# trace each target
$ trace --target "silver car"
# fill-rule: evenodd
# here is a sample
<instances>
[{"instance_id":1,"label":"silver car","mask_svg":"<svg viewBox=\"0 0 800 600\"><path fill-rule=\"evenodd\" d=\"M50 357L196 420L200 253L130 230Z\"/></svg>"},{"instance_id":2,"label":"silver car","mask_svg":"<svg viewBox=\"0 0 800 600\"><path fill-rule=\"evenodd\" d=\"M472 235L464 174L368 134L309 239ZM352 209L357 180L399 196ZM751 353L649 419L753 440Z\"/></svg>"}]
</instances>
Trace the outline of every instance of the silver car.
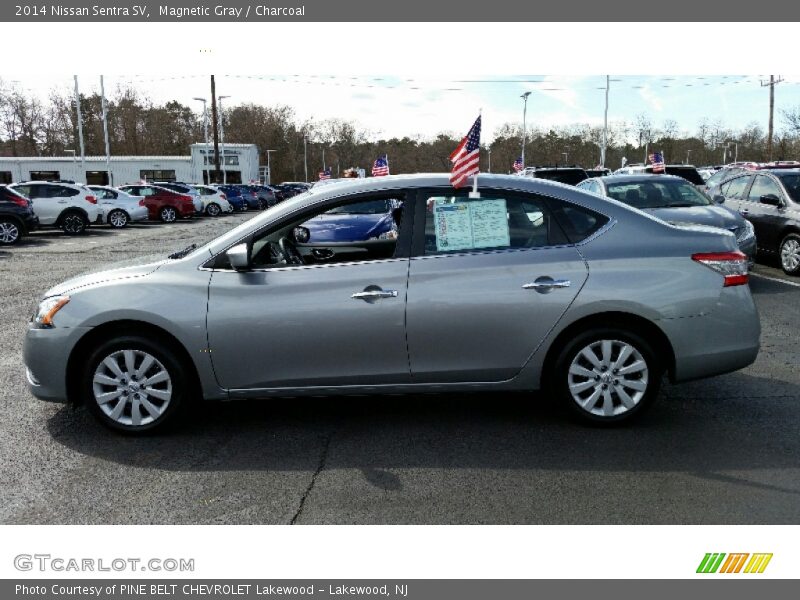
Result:
<instances>
[{"instance_id":1,"label":"silver car","mask_svg":"<svg viewBox=\"0 0 800 600\"><path fill-rule=\"evenodd\" d=\"M664 374L678 382L741 369L756 360L761 325L747 283L747 262L733 234L715 228L674 226L618 202L545 180L481 174L479 196L451 188L447 173L361 179L323 187L288 200L200 247L192 246L156 262L103 271L69 280L45 293L25 338L24 358L31 391L42 400L84 402L105 425L132 433L158 428L197 401L332 394L390 394L463 390L546 390L581 419L608 425L638 416L655 398ZM397 236L361 241L315 241L306 222L337 207L379 200L394 200Z\"/></svg>"}]
</instances>

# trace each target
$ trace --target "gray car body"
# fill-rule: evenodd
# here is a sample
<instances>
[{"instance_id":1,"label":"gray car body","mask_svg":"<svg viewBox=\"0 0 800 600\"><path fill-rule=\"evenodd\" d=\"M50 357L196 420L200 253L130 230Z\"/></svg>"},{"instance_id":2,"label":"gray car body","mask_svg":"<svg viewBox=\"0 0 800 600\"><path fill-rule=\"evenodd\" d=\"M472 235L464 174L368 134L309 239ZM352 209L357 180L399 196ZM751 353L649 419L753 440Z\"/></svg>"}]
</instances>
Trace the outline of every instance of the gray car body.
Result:
<instances>
[{"instance_id":1,"label":"gray car body","mask_svg":"<svg viewBox=\"0 0 800 600\"><path fill-rule=\"evenodd\" d=\"M677 224L701 225L720 228L731 232L738 236L745 226L745 220L743 216L734 210L718 204L712 204L707 206L651 208L641 210L670 223ZM685 181L680 177L672 175L634 174L627 175L623 174L588 179L578 185L584 190L591 182L599 185L603 196L608 197L608 183L622 183L651 182L661 180L670 180ZM738 244L740 250L752 261L756 254L757 245L755 236L751 236Z\"/></svg>"},{"instance_id":2,"label":"gray car body","mask_svg":"<svg viewBox=\"0 0 800 600\"><path fill-rule=\"evenodd\" d=\"M608 318L628 318L654 326L668 343L660 349L672 380L681 381L737 370L753 362L759 349L760 321L747 285L723 287L721 275L691 259L692 253L735 251L734 235L710 227L678 228L615 201L546 180L480 174L481 188L533 193L586 207L610 218L602 229L580 243L552 247L469 252L444 256L414 256L358 263L288 266L245 273L206 267L209 260L263 229L307 211L318 210L357 193L437 188L451 191L447 173L362 179L323 187L287 200L179 259L158 261L80 276L50 289L44 297L68 294L72 300L55 316L53 329L28 328L23 354L32 393L43 400L63 401L87 351L80 341L99 328L123 321L127 332L140 333L157 328L181 344L196 371L204 399L358 393L393 393L457 390L536 390L547 376L548 352L559 335ZM522 289L522 285L541 276L570 277L573 286L544 294ZM397 299L367 303L349 297L371 283L400 290Z\"/></svg>"}]
</instances>

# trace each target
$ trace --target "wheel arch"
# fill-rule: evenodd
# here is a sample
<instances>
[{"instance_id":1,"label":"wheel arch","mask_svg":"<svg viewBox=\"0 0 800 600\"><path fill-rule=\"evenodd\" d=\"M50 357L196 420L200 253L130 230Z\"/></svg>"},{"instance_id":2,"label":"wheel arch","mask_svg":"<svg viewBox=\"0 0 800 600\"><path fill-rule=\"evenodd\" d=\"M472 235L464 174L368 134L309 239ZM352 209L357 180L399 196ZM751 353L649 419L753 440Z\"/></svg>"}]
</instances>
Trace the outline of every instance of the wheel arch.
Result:
<instances>
[{"instance_id":1,"label":"wheel arch","mask_svg":"<svg viewBox=\"0 0 800 600\"><path fill-rule=\"evenodd\" d=\"M580 333L590 328L599 327L616 327L627 330L643 337L653 345L653 349L664 362L664 367L670 379L674 380L675 366L675 357L672 345L668 337L658 325L649 319L632 313L612 311L608 311L585 316L571 323L560 332L550 345L543 364L541 382L543 387L549 384L548 379L554 371L559 356L570 340Z\"/></svg>"},{"instance_id":2,"label":"wheel arch","mask_svg":"<svg viewBox=\"0 0 800 600\"><path fill-rule=\"evenodd\" d=\"M68 401L75 404L80 402L80 388L81 360L88 356L95 347L117 335L139 335L148 337L167 347L174 352L182 366L189 382L191 389L191 395L198 393L201 389L199 373L196 366L189 353L181 342L171 333L159 326L147 322L130 319L107 322L94 327L79 340L72 350L67 362L67 379L66 384Z\"/></svg>"},{"instance_id":3,"label":"wheel arch","mask_svg":"<svg viewBox=\"0 0 800 600\"><path fill-rule=\"evenodd\" d=\"M74 206L64 209L59 215L56 223L59 227L63 222L64 218L68 215L73 213L77 213L81 215L89 224L90 222L89 217L87 212L83 208Z\"/></svg>"}]
</instances>

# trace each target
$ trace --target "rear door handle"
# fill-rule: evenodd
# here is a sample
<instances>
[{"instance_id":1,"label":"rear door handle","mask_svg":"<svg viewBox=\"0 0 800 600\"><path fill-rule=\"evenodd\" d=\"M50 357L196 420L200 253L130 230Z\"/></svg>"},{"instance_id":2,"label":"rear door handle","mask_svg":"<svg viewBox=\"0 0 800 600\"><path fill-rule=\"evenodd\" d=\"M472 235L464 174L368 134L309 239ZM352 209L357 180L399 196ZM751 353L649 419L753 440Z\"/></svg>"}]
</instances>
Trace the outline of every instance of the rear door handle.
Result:
<instances>
[{"instance_id":1,"label":"rear door handle","mask_svg":"<svg viewBox=\"0 0 800 600\"><path fill-rule=\"evenodd\" d=\"M571 286L570 280L560 279L554 279L548 276L538 278L533 282L524 284L521 289L528 290L534 290L542 293L546 293L557 288L567 288Z\"/></svg>"},{"instance_id":2,"label":"rear door handle","mask_svg":"<svg viewBox=\"0 0 800 600\"><path fill-rule=\"evenodd\" d=\"M397 298L399 293L395 290L384 290L380 288L370 286L363 291L351 294L351 298L365 301L370 303L382 299Z\"/></svg>"},{"instance_id":3,"label":"rear door handle","mask_svg":"<svg viewBox=\"0 0 800 600\"><path fill-rule=\"evenodd\" d=\"M739 213L744 216L748 215L749 214L749 210L745 208L743 208L739 210Z\"/></svg>"}]
</instances>

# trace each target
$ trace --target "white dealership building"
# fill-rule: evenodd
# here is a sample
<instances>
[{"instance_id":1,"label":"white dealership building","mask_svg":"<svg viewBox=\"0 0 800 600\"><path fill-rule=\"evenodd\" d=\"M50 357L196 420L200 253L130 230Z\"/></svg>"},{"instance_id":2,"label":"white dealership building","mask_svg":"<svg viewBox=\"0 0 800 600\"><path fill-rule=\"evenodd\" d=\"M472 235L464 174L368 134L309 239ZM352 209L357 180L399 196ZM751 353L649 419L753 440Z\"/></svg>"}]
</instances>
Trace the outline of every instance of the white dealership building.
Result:
<instances>
[{"instance_id":1,"label":"white dealership building","mask_svg":"<svg viewBox=\"0 0 800 600\"><path fill-rule=\"evenodd\" d=\"M181 181L191 183L207 182L214 179L214 145L198 143L190 145L190 154L186 156L111 156L109 161L105 156L87 156L82 159L78 156L46 157L0 157L0 184L32 180L70 180L80 183L104 185L120 185L142 181ZM258 180L266 175L265 168L259 169L259 152L256 144L229 144L220 145L220 182L235 183L246 183Z\"/></svg>"}]
</instances>

